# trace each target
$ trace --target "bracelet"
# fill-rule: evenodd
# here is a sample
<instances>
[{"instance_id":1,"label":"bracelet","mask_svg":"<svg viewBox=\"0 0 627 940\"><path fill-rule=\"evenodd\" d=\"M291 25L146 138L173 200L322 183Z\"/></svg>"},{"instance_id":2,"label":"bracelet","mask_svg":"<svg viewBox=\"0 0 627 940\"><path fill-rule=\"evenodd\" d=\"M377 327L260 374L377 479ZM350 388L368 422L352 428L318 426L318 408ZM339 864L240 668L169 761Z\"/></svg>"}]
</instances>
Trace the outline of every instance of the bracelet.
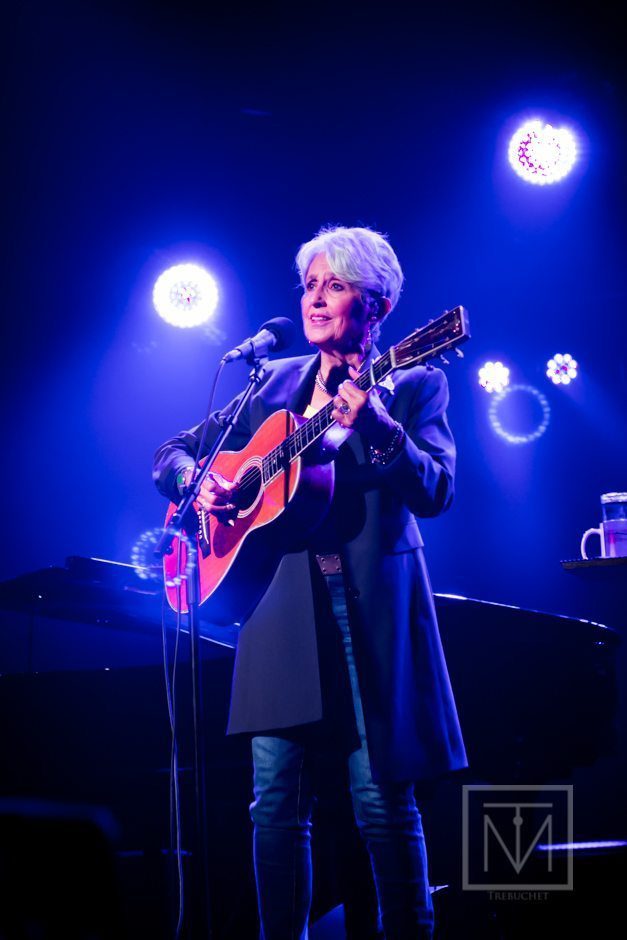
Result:
<instances>
[{"instance_id":1,"label":"bracelet","mask_svg":"<svg viewBox=\"0 0 627 940\"><path fill-rule=\"evenodd\" d=\"M182 496L189 485L193 468L188 466L178 472L176 478L176 484L180 494Z\"/></svg>"},{"instance_id":2,"label":"bracelet","mask_svg":"<svg viewBox=\"0 0 627 940\"><path fill-rule=\"evenodd\" d=\"M395 422L395 430L392 438L388 446L383 450L377 449L371 446L369 448L370 459L372 463L383 465L387 464L399 453L405 437L405 431L403 427L399 422Z\"/></svg>"}]
</instances>

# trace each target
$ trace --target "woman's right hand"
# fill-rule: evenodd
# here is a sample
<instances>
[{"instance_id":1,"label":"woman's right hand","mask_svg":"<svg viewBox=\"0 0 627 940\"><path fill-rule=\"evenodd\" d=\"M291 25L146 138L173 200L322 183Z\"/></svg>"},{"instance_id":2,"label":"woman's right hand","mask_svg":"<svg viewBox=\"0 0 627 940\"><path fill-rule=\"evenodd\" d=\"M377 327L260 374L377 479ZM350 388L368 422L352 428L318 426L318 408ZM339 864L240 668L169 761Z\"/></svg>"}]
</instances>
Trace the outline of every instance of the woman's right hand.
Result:
<instances>
[{"instance_id":1,"label":"woman's right hand","mask_svg":"<svg viewBox=\"0 0 627 940\"><path fill-rule=\"evenodd\" d=\"M235 500L238 484L229 481L217 472L210 471L203 481L197 502L206 510L212 513L222 521L226 521L237 508Z\"/></svg>"},{"instance_id":2,"label":"woman's right hand","mask_svg":"<svg viewBox=\"0 0 627 940\"><path fill-rule=\"evenodd\" d=\"M201 489L196 502L204 509L213 514L222 521L227 521L237 508L235 499L238 488L238 484L229 481L220 474L214 471L210 471L202 482ZM185 476L185 484L189 485L191 470Z\"/></svg>"}]
</instances>

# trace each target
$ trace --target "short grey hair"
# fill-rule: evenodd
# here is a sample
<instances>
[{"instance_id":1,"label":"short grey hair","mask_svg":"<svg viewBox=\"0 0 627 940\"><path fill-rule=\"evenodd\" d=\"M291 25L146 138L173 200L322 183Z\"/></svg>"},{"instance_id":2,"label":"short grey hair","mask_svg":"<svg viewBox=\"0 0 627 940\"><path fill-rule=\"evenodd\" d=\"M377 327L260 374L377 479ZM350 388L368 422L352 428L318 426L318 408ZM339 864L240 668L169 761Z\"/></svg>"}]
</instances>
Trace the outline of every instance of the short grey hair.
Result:
<instances>
[{"instance_id":1,"label":"short grey hair","mask_svg":"<svg viewBox=\"0 0 627 940\"><path fill-rule=\"evenodd\" d=\"M319 254L325 254L332 272L338 277L355 286L380 302L384 297L390 301L390 310L396 306L402 289L404 276L397 257L386 236L369 228L361 227L325 226L309 241L301 245L296 257L296 264L303 289L308 269L314 257Z\"/></svg>"}]
</instances>

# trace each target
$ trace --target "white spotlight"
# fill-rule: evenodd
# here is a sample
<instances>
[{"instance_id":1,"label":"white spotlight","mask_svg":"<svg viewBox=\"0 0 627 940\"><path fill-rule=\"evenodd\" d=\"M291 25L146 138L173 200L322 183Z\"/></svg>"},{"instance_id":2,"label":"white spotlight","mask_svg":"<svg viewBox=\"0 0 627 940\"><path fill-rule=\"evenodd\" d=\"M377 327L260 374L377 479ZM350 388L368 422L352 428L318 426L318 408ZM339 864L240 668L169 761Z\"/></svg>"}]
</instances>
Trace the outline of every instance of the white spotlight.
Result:
<instances>
[{"instance_id":1,"label":"white spotlight","mask_svg":"<svg viewBox=\"0 0 627 940\"><path fill-rule=\"evenodd\" d=\"M205 269L195 264L188 263L174 266L164 271L156 281L153 292L153 301L156 311L166 322L178 327L191 327L200 325L210 319L216 308L219 297L216 281Z\"/></svg>"},{"instance_id":2,"label":"white spotlight","mask_svg":"<svg viewBox=\"0 0 627 940\"><path fill-rule=\"evenodd\" d=\"M509 385L509 378L510 370L499 361L488 361L479 369L478 376L479 384L489 393L495 392L500 393L505 387Z\"/></svg>"},{"instance_id":3,"label":"white spotlight","mask_svg":"<svg viewBox=\"0 0 627 940\"><path fill-rule=\"evenodd\" d=\"M547 362L546 376L556 385L562 384L567 385L577 377L578 373L578 362L568 353L562 354L558 353Z\"/></svg>"},{"instance_id":4,"label":"white spotlight","mask_svg":"<svg viewBox=\"0 0 627 940\"><path fill-rule=\"evenodd\" d=\"M564 178L571 171L577 156L577 145L574 135L566 128L555 128L537 119L525 123L515 132L510 141L508 155L510 164L516 173L527 182L541 185L554 183Z\"/></svg>"}]
</instances>

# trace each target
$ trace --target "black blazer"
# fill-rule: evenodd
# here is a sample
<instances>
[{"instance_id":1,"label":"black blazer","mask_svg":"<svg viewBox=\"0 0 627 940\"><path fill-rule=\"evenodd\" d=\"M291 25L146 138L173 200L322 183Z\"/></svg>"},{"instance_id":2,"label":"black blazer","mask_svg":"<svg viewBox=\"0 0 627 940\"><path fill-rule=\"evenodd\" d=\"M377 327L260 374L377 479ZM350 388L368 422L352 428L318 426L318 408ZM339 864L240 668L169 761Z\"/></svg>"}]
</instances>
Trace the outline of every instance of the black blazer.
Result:
<instances>
[{"instance_id":1,"label":"black blazer","mask_svg":"<svg viewBox=\"0 0 627 940\"><path fill-rule=\"evenodd\" d=\"M464 747L440 639L416 516L435 516L451 505L456 451L445 413L448 400L447 381L442 371L418 366L393 374L394 393L384 390L380 394L390 414L404 426L407 434L401 451L385 468L370 462L358 434L341 447L337 462L334 509L345 522L341 546L352 635L364 712L374 780L424 780L467 765ZM266 595L241 630L236 653L228 733L259 733L319 722L330 707L321 679L321 608L315 580L320 577L307 550L285 556ZM310 356L273 361L233 429L227 445L229 450L240 450L269 415L282 407L301 414L310 398L320 357ZM203 425L169 439L156 453L153 476L161 493L176 500L176 475L195 455ZM207 437L207 450L217 433L219 412L211 416ZM236 398L221 414L232 412Z\"/></svg>"}]
</instances>

